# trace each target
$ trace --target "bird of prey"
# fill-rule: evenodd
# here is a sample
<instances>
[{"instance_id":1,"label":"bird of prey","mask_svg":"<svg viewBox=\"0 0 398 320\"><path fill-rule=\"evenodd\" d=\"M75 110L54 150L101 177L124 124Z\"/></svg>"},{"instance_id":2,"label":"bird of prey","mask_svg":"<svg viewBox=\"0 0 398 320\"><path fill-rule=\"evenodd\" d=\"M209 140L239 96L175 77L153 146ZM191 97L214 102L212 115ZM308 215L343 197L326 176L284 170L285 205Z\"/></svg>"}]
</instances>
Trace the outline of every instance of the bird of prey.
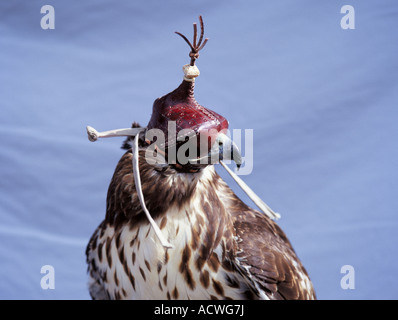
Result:
<instances>
[{"instance_id":1,"label":"bird of prey","mask_svg":"<svg viewBox=\"0 0 398 320\"><path fill-rule=\"evenodd\" d=\"M238 166L242 164L242 159L236 146L225 133L229 123L224 117L198 104L194 96L195 78L200 74L194 62L208 39L203 39L203 20L199 16L201 29L199 41L197 37L197 25L194 23L194 35L192 44L184 35L178 33L191 48L189 65L184 66L184 78L178 89L154 101L152 117L144 129L134 122L131 128L100 132L88 126L89 139L93 141L100 137L119 136L128 136L122 148L127 149L117 165L108 189L105 218L92 235L86 250L89 279L89 291L92 299L258 299L265 300L288 299L316 299L315 293L309 277L288 239L273 219L278 216L264 203L224 164L223 160L234 160ZM262 212L252 209L237 196L216 172L214 168L214 163L221 163L255 202ZM187 141L204 135L202 140L211 144L207 149L197 146L198 154L194 159L188 154L189 162L171 154L187 154ZM149 139L147 133L153 129L165 133L166 139ZM191 134L180 140L179 135L188 130ZM175 135L170 134L173 128L170 123L174 124ZM216 162L209 161L219 155Z\"/></svg>"}]
</instances>

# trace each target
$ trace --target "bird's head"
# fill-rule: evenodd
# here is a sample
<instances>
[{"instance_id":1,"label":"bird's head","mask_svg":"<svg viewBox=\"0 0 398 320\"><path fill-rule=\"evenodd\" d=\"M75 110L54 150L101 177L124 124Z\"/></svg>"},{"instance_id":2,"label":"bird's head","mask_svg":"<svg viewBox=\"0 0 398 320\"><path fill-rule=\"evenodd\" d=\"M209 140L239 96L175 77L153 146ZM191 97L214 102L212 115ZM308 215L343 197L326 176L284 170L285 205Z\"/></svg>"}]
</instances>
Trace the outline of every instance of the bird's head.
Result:
<instances>
[{"instance_id":1,"label":"bird's head","mask_svg":"<svg viewBox=\"0 0 398 320\"><path fill-rule=\"evenodd\" d=\"M139 148L147 148L146 159L149 164L155 161L172 166L179 172L196 172L209 165L218 163L222 160L233 160L239 169L242 163L242 158L239 150L235 143L228 137L228 121L221 115L200 105L196 100L194 96L195 79L199 76L199 70L194 63L199 56L199 51L204 47L208 40L204 35L203 19L199 16L201 31L199 39L197 39L197 26L194 22L194 35L192 44L184 35L176 31L188 44L191 49L189 54L191 62L183 67L184 76L182 83L173 91L155 100L153 104L152 115L148 124L145 128L141 128L135 123L131 129L120 129L103 132L97 132L93 127L86 127L90 141L95 141L98 137L129 136L122 148L130 149L135 138L138 134Z\"/></svg>"},{"instance_id":2,"label":"bird's head","mask_svg":"<svg viewBox=\"0 0 398 320\"><path fill-rule=\"evenodd\" d=\"M154 101L152 115L147 127L149 134L145 140L147 144L152 145L156 151L165 156L167 163L175 167L178 171L193 172L199 170L205 166L217 163L221 160L234 160L239 169L242 163L242 158L238 146L227 136L228 121L222 116L215 112L200 105L196 100L194 96L195 78L199 76L199 71L194 61L199 57L199 52L207 42L207 38L203 40L204 26L200 16L201 35L197 43L197 28L195 23L193 44L183 35L177 32L188 44L191 49L190 53L191 63L183 66L184 77L182 82L177 89L159 98Z\"/></svg>"}]
</instances>

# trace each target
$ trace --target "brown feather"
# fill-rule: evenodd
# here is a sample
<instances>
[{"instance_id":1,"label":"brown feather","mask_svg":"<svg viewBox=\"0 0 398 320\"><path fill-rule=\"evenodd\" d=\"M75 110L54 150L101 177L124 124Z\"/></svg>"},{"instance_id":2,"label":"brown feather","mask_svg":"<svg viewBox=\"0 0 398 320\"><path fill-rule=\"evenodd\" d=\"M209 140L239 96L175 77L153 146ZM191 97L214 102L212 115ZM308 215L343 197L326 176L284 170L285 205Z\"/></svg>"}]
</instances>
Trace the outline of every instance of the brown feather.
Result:
<instances>
[{"instance_id":1,"label":"brown feather","mask_svg":"<svg viewBox=\"0 0 398 320\"><path fill-rule=\"evenodd\" d=\"M158 273L157 284L167 299L179 299L188 289L194 292L201 292L198 287L207 292L209 298L226 299L239 293L242 299L257 299L267 297L271 299L312 299L316 298L312 285L304 268L285 234L275 222L244 204L213 170L206 187L196 188L201 182L202 173L182 173L172 166L152 166L145 161L144 150L140 150L139 164L145 203L153 219L159 219L161 229L166 230L171 220L168 214L170 208L187 208L194 197L198 197L202 214L197 216L195 225L191 221L191 212L185 211L184 216L191 222L190 238L181 251L180 262L175 268L184 281L186 288L168 286L169 282L166 264L171 263L173 251L166 250L161 259L151 266L150 257L146 257L137 267L139 276L132 274L129 268L138 264L140 256L134 252L128 254L123 250L127 246L139 250L149 238L149 230L140 233L140 228L148 223L137 196L132 171L132 155L130 150L124 154L117 165L108 190L105 221L100 225L92 237L86 250L89 273L94 280L90 293L94 298L123 298L129 295L123 286L116 292L106 291L107 271L114 265L119 263L133 289L139 288L138 281L145 283L153 271ZM122 237L121 233L127 225L130 231L137 230L135 237ZM109 269L99 270L98 262L107 263ZM112 260L112 251L116 246L118 261ZM122 286L120 277L114 273L113 281ZM108 229L114 229L114 234L106 233ZM174 182L170 188L170 178Z\"/></svg>"}]
</instances>

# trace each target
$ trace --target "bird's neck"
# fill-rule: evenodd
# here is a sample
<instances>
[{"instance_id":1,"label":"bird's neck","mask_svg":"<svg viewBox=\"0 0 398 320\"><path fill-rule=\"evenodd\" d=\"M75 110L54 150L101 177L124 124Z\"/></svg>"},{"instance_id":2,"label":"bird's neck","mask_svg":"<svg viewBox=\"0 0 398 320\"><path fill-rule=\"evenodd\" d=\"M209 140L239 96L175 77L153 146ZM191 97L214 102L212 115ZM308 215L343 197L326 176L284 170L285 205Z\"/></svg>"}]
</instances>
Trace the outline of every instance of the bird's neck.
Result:
<instances>
[{"instance_id":1,"label":"bird's neck","mask_svg":"<svg viewBox=\"0 0 398 320\"><path fill-rule=\"evenodd\" d=\"M177 171L170 166L155 166L148 163L145 159L145 152L140 150L140 157L139 161L142 190L146 206L154 220L168 215L169 212L185 208L189 214L193 214L195 208L199 208L207 215L209 221L222 220L226 217L225 202L220 196L220 190L225 187L225 183L214 170L214 166L208 166L195 173L182 173ZM108 190L106 222L116 227L120 225L142 223L148 223L137 195L132 168L132 152L126 152L120 160L118 164Z\"/></svg>"},{"instance_id":2,"label":"bird's neck","mask_svg":"<svg viewBox=\"0 0 398 320\"><path fill-rule=\"evenodd\" d=\"M214 262L222 261L222 257L228 256L236 251L236 245L233 234L233 223L228 206L228 202L222 195L225 187L225 183L215 171L213 165L203 169L200 173L192 174L180 173L168 176L165 183L170 187L166 192L159 191L157 201L167 204L164 208L164 212L158 215L154 218L161 230L163 234L171 244L178 248L177 252L185 252L189 249L196 257L196 268L200 270L203 264L208 262L213 255ZM150 201L146 201L149 206L153 205ZM213 252L217 252L217 259Z\"/></svg>"}]
</instances>

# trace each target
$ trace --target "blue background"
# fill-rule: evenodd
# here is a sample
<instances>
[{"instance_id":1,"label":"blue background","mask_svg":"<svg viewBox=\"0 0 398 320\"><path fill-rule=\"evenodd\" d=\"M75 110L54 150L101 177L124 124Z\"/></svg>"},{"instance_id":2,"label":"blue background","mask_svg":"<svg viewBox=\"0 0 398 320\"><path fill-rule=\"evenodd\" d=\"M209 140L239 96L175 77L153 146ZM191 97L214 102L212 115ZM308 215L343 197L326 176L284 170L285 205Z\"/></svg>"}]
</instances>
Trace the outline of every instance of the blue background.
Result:
<instances>
[{"instance_id":1,"label":"blue background","mask_svg":"<svg viewBox=\"0 0 398 320\"><path fill-rule=\"evenodd\" d=\"M122 137L91 143L87 139L85 127L90 125L100 130L128 127L134 120L146 125L149 120L154 99L174 89L182 79L181 66L189 62L188 47L173 31L179 31L192 37L192 24L203 14L208 41L197 63L201 73L196 85L196 98L203 105L227 117L231 128L254 130L254 171L243 178L272 208L282 214L279 224L284 229L309 273L320 299L398 299L397 255L398 161L398 105L398 4L396 0L371 1L367 0L329 1L302 0L242 1L103 1L41 1L1 0L0 8L0 299L88 299L85 247L92 233L105 215L106 191L117 162L123 152L120 148ZM340 9L346 3L355 7L356 30L342 30ZM40 267L49 264L55 267L55 290L41 290ZM45 3L55 7L55 30L42 30L40 9ZM355 290L343 290L340 285L342 265L352 265L355 269ZM220 169L216 168L246 203L253 204Z\"/></svg>"}]
</instances>

